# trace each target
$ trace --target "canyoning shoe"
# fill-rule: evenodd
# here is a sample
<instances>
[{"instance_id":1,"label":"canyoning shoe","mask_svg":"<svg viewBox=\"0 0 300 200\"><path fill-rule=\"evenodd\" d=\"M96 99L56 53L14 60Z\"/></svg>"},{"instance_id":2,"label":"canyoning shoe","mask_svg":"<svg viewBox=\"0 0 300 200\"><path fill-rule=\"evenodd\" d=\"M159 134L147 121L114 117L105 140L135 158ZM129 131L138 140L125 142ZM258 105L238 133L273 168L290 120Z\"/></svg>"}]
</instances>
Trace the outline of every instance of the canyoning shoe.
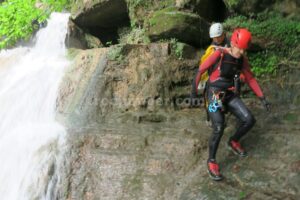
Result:
<instances>
[{"instance_id":1,"label":"canyoning shoe","mask_svg":"<svg viewBox=\"0 0 300 200\"><path fill-rule=\"evenodd\" d=\"M235 154L240 156L242 157L246 157L248 155L246 151L244 150L239 142L233 140L229 140L227 144L229 149Z\"/></svg>"},{"instance_id":2,"label":"canyoning shoe","mask_svg":"<svg viewBox=\"0 0 300 200\"><path fill-rule=\"evenodd\" d=\"M216 181L219 181L223 179L223 177L221 173L220 174L219 166L216 162L215 160L208 160L207 164L209 176L212 177L210 178Z\"/></svg>"}]
</instances>

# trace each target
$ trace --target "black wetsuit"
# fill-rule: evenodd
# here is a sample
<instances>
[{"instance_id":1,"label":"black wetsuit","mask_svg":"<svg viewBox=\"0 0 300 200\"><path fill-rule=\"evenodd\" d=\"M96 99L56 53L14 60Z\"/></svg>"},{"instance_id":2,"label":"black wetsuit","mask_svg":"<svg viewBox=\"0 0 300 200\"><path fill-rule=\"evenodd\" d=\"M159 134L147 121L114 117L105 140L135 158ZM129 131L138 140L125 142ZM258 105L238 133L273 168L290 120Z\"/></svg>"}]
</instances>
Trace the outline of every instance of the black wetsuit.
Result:
<instances>
[{"instance_id":1,"label":"black wetsuit","mask_svg":"<svg viewBox=\"0 0 300 200\"><path fill-rule=\"evenodd\" d=\"M224 131L225 117L224 109L225 109L233 114L239 120L239 126L231 138L236 141L238 141L252 128L255 123L255 120L252 114L239 97L232 89L234 89L234 77L238 76L242 73L245 74L246 81L258 97L262 97L263 94L256 80L253 76L248 63L248 60L244 57L237 59L233 57L227 52L218 50L206 60L201 66L196 78L196 84L198 84L201 76L206 70L212 70L208 82L208 86L206 92L208 103L208 107L207 109L212 122L213 131L209 141L209 159L215 159L219 143ZM218 65L215 64L219 61Z\"/></svg>"}]
</instances>

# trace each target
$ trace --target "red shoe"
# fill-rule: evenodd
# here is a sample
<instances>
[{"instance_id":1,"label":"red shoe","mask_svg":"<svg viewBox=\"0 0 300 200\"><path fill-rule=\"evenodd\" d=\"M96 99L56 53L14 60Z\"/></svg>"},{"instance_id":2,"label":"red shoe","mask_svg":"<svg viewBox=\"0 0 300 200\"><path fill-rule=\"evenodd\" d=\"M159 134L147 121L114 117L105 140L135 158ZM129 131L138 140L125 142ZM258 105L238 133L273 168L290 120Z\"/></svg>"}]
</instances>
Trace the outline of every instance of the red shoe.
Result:
<instances>
[{"instance_id":1,"label":"red shoe","mask_svg":"<svg viewBox=\"0 0 300 200\"><path fill-rule=\"evenodd\" d=\"M219 165L215 162L217 161L210 159L212 160L208 160L207 164L208 168L208 172L211 178L212 179L216 181L219 181L223 179L223 177L219 170Z\"/></svg>"},{"instance_id":2,"label":"red shoe","mask_svg":"<svg viewBox=\"0 0 300 200\"><path fill-rule=\"evenodd\" d=\"M232 151L237 155L241 156L242 157L246 157L248 155L246 151L242 148L240 143L233 140L229 140L227 144L228 144L228 148Z\"/></svg>"}]
</instances>

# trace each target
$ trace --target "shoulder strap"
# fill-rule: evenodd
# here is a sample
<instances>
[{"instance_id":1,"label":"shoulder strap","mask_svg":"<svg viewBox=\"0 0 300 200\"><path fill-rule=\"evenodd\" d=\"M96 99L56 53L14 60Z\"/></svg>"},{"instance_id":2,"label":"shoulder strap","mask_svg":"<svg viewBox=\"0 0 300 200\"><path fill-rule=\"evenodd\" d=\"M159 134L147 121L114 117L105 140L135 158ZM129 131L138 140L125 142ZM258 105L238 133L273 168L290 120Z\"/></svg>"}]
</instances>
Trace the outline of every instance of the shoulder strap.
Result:
<instances>
[{"instance_id":1,"label":"shoulder strap","mask_svg":"<svg viewBox=\"0 0 300 200\"><path fill-rule=\"evenodd\" d=\"M223 60L224 54L224 48L220 48L221 52L221 53L218 65L217 64L218 68L217 66L218 70L222 70L220 68Z\"/></svg>"},{"instance_id":2,"label":"shoulder strap","mask_svg":"<svg viewBox=\"0 0 300 200\"><path fill-rule=\"evenodd\" d=\"M217 69L220 70L221 64L223 60L224 54L224 48L222 47L216 47L216 50L220 50L221 52L220 58L218 60L214 65L208 72L209 75L211 75L211 73Z\"/></svg>"}]
</instances>

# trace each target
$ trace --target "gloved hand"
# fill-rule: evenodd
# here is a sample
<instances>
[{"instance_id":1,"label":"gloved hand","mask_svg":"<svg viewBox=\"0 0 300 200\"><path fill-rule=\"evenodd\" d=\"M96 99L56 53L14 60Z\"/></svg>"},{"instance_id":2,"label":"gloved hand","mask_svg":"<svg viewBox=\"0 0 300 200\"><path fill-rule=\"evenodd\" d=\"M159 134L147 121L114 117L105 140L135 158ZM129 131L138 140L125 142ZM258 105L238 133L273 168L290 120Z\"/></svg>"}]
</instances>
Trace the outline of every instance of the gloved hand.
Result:
<instances>
[{"instance_id":1,"label":"gloved hand","mask_svg":"<svg viewBox=\"0 0 300 200\"><path fill-rule=\"evenodd\" d=\"M269 112L271 108L271 104L267 101L265 97L261 97L260 99L265 109Z\"/></svg>"}]
</instances>

